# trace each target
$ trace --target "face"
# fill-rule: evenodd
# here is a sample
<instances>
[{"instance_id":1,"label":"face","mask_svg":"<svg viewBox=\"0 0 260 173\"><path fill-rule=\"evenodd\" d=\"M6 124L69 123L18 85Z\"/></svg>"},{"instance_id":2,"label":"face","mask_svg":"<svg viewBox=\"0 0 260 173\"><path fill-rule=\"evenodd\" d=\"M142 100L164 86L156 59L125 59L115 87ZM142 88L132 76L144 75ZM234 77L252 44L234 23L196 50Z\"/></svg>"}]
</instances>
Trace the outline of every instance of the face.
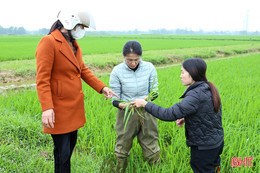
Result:
<instances>
[{"instance_id":1,"label":"face","mask_svg":"<svg viewBox=\"0 0 260 173\"><path fill-rule=\"evenodd\" d=\"M140 61L141 58L142 57L134 53L129 53L131 54L127 54L125 57L126 62L128 66L132 69L136 68Z\"/></svg>"},{"instance_id":2,"label":"face","mask_svg":"<svg viewBox=\"0 0 260 173\"><path fill-rule=\"evenodd\" d=\"M195 82L187 71L182 67L181 70L181 76L180 74L181 81L184 86L189 86L193 84Z\"/></svg>"}]
</instances>

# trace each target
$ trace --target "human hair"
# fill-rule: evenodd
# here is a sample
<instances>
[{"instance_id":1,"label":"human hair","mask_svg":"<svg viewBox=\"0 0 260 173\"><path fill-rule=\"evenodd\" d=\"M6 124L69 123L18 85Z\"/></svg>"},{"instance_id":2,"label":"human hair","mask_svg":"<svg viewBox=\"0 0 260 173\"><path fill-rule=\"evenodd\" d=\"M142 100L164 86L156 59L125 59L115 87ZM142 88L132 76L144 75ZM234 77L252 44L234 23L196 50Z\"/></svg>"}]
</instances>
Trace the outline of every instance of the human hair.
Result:
<instances>
[{"instance_id":1,"label":"human hair","mask_svg":"<svg viewBox=\"0 0 260 173\"><path fill-rule=\"evenodd\" d=\"M128 54L132 53L136 54L140 56L142 56L142 48L141 44L137 41L133 40L129 41L127 41L124 46L123 49L123 55L126 56Z\"/></svg>"},{"instance_id":2,"label":"human hair","mask_svg":"<svg viewBox=\"0 0 260 173\"><path fill-rule=\"evenodd\" d=\"M54 22L49 31L48 35L52 33L50 32L52 32L57 29L60 31L63 26L63 24L59 21L61 20L56 20L58 21ZM74 39L71 34L71 30L68 30L68 34L62 33L61 31L62 34L65 38L66 39L71 41L72 43L74 40Z\"/></svg>"},{"instance_id":3,"label":"human hair","mask_svg":"<svg viewBox=\"0 0 260 173\"><path fill-rule=\"evenodd\" d=\"M55 29L62 30L60 29L64 26L63 25L60 21L61 20L56 20L58 21L54 22L49 31L48 35L55 30L57 30Z\"/></svg>"},{"instance_id":4,"label":"human hair","mask_svg":"<svg viewBox=\"0 0 260 173\"><path fill-rule=\"evenodd\" d=\"M191 58L186 60L185 60L182 65L184 69L188 72L194 81L202 81L206 82L209 86L211 91L212 96L212 100L215 112L219 112L221 104L221 100L217 89L213 83L208 81L206 75L207 65L205 61L200 58Z\"/></svg>"}]
</instances>

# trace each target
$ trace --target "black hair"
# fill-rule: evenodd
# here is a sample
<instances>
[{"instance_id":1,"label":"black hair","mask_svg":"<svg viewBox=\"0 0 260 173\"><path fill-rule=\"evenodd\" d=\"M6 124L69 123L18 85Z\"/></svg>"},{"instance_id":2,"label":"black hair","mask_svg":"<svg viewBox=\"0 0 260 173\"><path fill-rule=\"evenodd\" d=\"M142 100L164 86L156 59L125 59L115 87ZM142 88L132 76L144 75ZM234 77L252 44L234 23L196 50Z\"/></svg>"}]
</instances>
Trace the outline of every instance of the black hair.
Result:
<instances>
[{"instance_id":1,"label":"black hair","mask_svg":"<svg viewBox=\"0 0 260 173\"><path fill-rule=\"evenodd\" d=\"M60 31L63 26L63 24L59 21L61 20L56 20L58 21L54 22L49 31L48 35L52 33L50 32L52 32L57 29ZM65 34L61 32L63 36L64 36L66 40L70 40L72 43L74 40L74 39L71 34L71 30L68 30L68 34Z\"/></svg>"},{"instance_id":2,"label":"black hair","mask_svg":"<svg viewBox=\"0 0 260 173\"><path fill-rule=\"evenodd\" d=\"M55 30L57 30L55 29L62 30L60 29L64 26L63 25L60 21L61 20L56 20L58 21L54 22L49 31L48 35Z\"/></svg>"},{"instance_id":3,"label":"black hair","mask_svg":"<svg viewBox=\"0 0 260 173\"><path fill-rule=\"evenodd\" d=\"M207 65L205 61L200 58L191 58L186 60L185 60L182 65L184 69L188 72L194 81L202 81L206 82L209 86L212 94L212 99L214 107L215 112L219 112L221 104L221 100L217 89L213 83L208 81L206 75Z\"/></svg>"},{"instance_id":4,"label":"black hair","mask_svg":"<svg viewBox=\"0 0 260 173\"><path fill-rule=\"evenodd\" d=\"M127 41L124 46L123 49L123 55L126 56L128 54L132 53L136 54L140 56L142 56L142 47L140 43L137 41L133 40L131 41Z\"/></svg>"}]
</instances>

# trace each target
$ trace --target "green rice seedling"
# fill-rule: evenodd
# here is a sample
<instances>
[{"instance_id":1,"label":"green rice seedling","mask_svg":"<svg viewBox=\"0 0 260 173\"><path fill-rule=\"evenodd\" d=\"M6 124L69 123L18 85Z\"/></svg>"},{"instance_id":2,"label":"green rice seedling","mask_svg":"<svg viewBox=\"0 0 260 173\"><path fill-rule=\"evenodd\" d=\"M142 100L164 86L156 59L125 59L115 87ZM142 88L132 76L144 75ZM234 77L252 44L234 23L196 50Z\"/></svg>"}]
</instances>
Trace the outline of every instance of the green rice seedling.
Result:
<instances>
[{"instance_id":1,"label":"green rice seedling","mask_svg":"<svg viewBox=\"0 0 260 173\"><path fill-rule=\"evenodd\" d=\"M221 158L221 172L228 173L251 173L260 172L260 147L259 143L260 139L260 111L259 107L260 103L260 97L259 93L260 83L260 73L259 69L260 59L260 54L251 54L246 56L238 55L234 57L225 59L212 59L207 61L208 67L207 78L215 84L219 91L221 97L223 109L222 112L222 119L225 136L224 137L225 144ZM36 90L20 90L15 92L1 93L0 98L0 172L6 173L13 172L51 172L54 170L53 143L51 136L42 133L41 110ZM115 172L116 166L116 158L114 151L116 140L115 122L116 109L111 109L111 103L105 100L103 95L99 95L87 84L83 83L83 92L86 97L85 101L86 121L85 126L79 129L77 144L73 153L71 160L71 165L72 172ZM161 150L161 164L151 167L144 161L142 149L139 145L137 137L133 141L133 145L128 161L128 165L126 172L132 173L137 172L143 172L186 173L193 172L189 164L190 158L190 150L185 143L185 127L180 128L174 123L165 122L158 120L159 139L158 143ZM173 67L169 66L157 70L160 86L160 97L152 102L164 107L169 107L178 102L185 89L179 79L181 65ZM244 159L244 157L254 157L251 166L242 164L241 167L231 167L231 159L234 157ZM28 65L22 65L21 61L0 62L0 69L2 70L15 62L15 68L19 68L19 66L30 66L32 60L28 60ZM212 47L212 49L228 51L235 47L225 46L227 47ZM109 76L105 75L99 78L106 84L109 84ZM158 51L148 51L155 56L160 55ZM162 50L160 53L168 54L170 50ZM193 53L193 49L184 49L189 53ZM242 47L238 44L237 48Z\"/></svg>"},{"instance_id":2,"label":"green rice seedling","mask_svg":"<svg viewBox=\"0 0 260 173\"><path fill-rule=\"evenodd\" d=\"M160 46L156 49L151 50L149 49L145 51L145 54L142 59L151 62L155 65L172 64L181 63L185 59L190 58L194 56L205 58L219 58L239 54L236 52L245 53L251 53L255 54L260 51L260 43L256 42L253 44L242 44L234 45L230 43L230 45L224 45L225 41L222 45L211 46L205 47L206 46L201 47L179 48L160 49ZM20 79L22 81L27 80L31 80L30 83L35 82L36 68L36 62L35 58L26 60L20 58L20 60L7 61L3 56L5 54L1 48L0 52L0 69L7 75L1 74L0 78L0 82L10 78L7 76L11 75L16 77L16 81ZM103 72L110 72L111 68L120 63L124 61L123 60L121 53L102 53L100 52L89 54L89 52L83 56L83 60L90 69L99 72L100 69ZM18 51L20 50L18 48L17 51L12 51L17 53L16 58L19 59L19 55L23 53ZM248 51L239 51L242 49ZM34 53L35 51L36 45L34 48ZM1 37L0 38L1 43ZM0 48L1 44L0 42Z\"/></svg>"},{"instance_id":3,"label":"green rice seedling","mask_svg":"<svg viewBox=\"0 0 260 173\"><path fill-rule=\"evenodd\" d=\"M121 53L121 47L126 41L135 39L139 41L144 47L144 51L155 50L163 50L178 49L189 48L210 47L217 46L238 45L242 45L255 43L259 43L259 36L250 36L246 37L236 36L230 36L226 37L220 36L177 36L173 35L159 36L140 35L116 36L117 35L109 36L89 36L91 35L85 37L78 41L83 52L83 55L103 54L112 53ZM30 60L35 59L35 50L39 42L43 36L0 36L0 62L14 60ZM170 60L166 57L161 58L152 58L151 62L158 64L163 64Z\"/></svg>"},{"instance_id":4,"label":"green rice seedling","mask_svg":"<svg viewBox=\"0 0 260 173\"><path fill-rule=\"evenodd\" d=\"M160 85L157 85L154 89L155 82L155 78L153 81L151 90L146 100L146 101L151 102L157 95L158 97L158 86Z\"/></svg>"},{"instance_id":5,"label":"green rice seedling","mask_svg":"<svg viewBox=\"0 0 260 173\"><path fill-rule=\"evenodd\" d=\"M125 124L124 127L124 131L125 131L127 124L131 115L132 115L136 112L141 118L145 119L143 115L142 114L142 110L140 113L139 111L136 107L132 107L132 101L125 101L118 99L116 99L112 98L112 100L119 101L124 104L126 103L127 104L125 108L123 109L125 110L124 119Z\"/></svg>"}]
</instances>

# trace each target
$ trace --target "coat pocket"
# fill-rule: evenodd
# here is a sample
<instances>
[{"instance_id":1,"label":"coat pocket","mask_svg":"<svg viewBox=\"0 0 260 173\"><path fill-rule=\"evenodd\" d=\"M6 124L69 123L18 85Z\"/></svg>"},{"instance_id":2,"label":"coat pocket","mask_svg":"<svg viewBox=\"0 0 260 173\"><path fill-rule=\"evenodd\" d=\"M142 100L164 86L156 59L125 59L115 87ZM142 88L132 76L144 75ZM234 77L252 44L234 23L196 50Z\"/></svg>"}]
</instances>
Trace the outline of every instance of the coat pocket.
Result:
<instances>
[{"instance_id":1,"label":"coat pocket","mask_svg":"<svg viewBox=\"0 0 260 173\"><path fill-rule=\"evenodd\" d=\"M57 96L60 97L62 96L62 81L61 80L57 80Z\"/></svg>"}]
</instances>

